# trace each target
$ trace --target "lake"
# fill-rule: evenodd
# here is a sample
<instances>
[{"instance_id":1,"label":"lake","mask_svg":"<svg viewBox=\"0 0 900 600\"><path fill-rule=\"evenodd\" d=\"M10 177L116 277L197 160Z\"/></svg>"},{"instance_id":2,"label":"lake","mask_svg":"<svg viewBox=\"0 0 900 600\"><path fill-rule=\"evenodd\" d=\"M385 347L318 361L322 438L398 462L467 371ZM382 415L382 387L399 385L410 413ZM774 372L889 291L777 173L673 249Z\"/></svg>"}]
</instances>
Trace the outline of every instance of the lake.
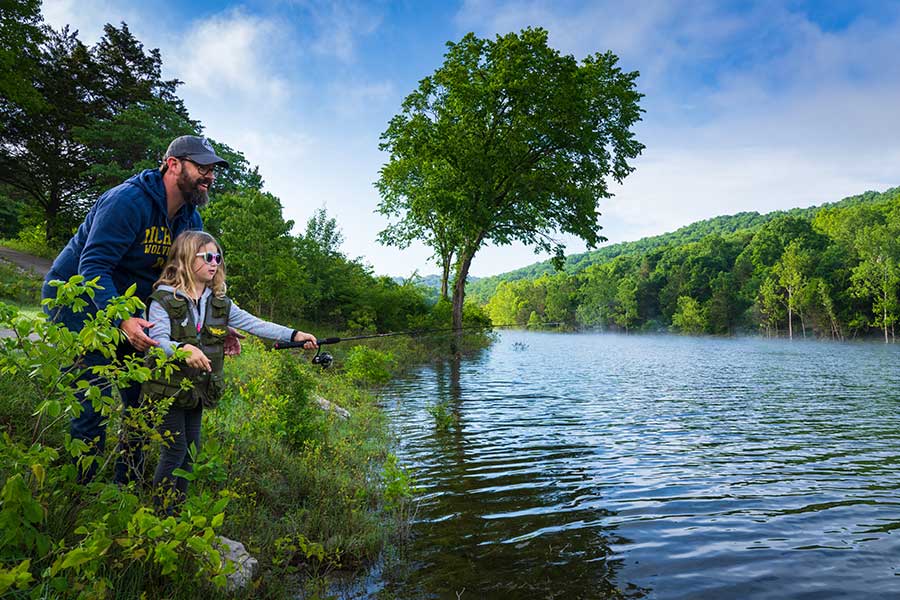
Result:
<instances>
[{"instance_id":1,"label":"lake","mask_svg":"<svg viewBox=\"0 0 900 600\"><path fill-rule=\"evenodd\" d=\"M490 349L460 363L429 366L394 384L386 395L387 409L399 439L397 451L401 463L412 470L422 491L411 540L398 568L391 568L372 594L382 598L653 598L657 599L876 598L900 597L900 347L882 344L604 334L564 334L504 331ZM441 430L427 409L438 401L447 402L454 425Z\"/></svg>"}]
</instances>

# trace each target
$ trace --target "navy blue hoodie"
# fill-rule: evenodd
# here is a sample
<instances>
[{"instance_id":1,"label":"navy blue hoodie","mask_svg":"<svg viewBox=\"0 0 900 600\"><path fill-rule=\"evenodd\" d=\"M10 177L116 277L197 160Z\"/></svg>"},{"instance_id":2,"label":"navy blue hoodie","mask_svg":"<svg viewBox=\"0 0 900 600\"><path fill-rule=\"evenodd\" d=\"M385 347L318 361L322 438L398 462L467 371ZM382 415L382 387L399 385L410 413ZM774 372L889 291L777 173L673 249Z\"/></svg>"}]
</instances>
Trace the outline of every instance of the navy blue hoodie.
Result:
<instances>
[{"instance_id":1,"label":"navy blue hoodie","mask_svg":"<svg viewBox=\"0 0 900 600\"><path fill-rule=\"evenodd\" d=\"M136 295L146 303L152 291L152 285L159 277L173 240L181 231L202 229L202 221L195 208L187 205L182 206L170 222L167 215L166 193L161 174L158 170L148 169L134 176L100 196L73 237L55 260L47 278L66 280L73 275L81 273L88 281L99 276L99 284L105 289L96 291L94 302L96 308L104 308L111 298L124 293L131 284L137 283Z\"/></svg>"}]
</instances>

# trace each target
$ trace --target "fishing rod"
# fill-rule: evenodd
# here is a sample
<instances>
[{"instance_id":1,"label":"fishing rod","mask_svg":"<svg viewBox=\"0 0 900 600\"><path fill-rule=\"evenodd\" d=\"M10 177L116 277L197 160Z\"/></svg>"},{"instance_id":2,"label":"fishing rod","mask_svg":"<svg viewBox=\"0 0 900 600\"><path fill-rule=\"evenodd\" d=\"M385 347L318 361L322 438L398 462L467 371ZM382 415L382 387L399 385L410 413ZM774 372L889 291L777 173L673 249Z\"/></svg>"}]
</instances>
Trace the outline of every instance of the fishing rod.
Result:
<instances>
[{"instance_id":1,"label":"fishing rod","mask_svg":"<svg viewBox=\"0 0 900 600\"><path fill-rule=\"evenodd\" d=\"M322 346L340 343L340 342L382 338L397 336L415 336L427 334L478 329L479 330L507 327L522 327L519 323L510 324L475 326L456 328L446 328L392 332L344 337L329 337L315 340L318 347L316 353L311 362L327 369L333 362L333 356L329 353L320 351ZM311 340L306 340L302 342L276 342L273 347L274 350L280 350L296 348L303 349L305 344ZM542 323L541 326L559 326L565 324L561 322L553 322L549 323Z\"/></svg>"}]
</instances>

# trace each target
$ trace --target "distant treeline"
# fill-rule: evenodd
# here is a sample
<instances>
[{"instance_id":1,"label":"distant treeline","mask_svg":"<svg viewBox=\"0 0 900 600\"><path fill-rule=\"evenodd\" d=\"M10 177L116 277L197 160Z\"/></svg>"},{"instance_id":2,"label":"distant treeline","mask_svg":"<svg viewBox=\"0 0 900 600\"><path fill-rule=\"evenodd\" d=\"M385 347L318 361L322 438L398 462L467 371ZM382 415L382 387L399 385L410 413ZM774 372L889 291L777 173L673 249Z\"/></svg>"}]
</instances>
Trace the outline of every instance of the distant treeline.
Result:
<instances>
[{"instance_id":1,"label":"distant treeline","mask_svg":"<svg viewBox=\"0 0 900 600\"><path fill-rule=\"evenodd\" d=\"M560 321L575 327L595 327L622 330L672 330L690 333L728 334L758 332L768 335L831 337L837 339L879 334L887 341L894 340L894 326L900 315L900 187L880 193L870 192L822 206L761 215L754 212L721 217L699 222L670 233L569 257L563 272L555 272L548 261L506 274L477 281L467 286L471 297L483 303L494 322L529 324Z\"/></svg>"}]
</instances>

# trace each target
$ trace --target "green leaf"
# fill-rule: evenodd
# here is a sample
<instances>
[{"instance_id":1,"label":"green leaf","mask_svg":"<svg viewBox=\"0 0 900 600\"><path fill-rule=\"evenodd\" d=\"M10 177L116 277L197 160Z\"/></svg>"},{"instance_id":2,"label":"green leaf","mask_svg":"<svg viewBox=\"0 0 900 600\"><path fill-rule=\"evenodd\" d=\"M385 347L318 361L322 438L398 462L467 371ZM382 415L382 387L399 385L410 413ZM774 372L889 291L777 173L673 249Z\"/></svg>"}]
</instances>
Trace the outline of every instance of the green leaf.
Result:
<instances>
[{"instance_id":1,"label":"green leaf","mask_svg":"<svg viewBox=\"0 0 900 600\"><path fill-rule=\"evenodd\" d=\"M173 475L187 480L192 481L196 480L197 476L193 472L189 472L179 468L173 471Z\"/></svg>"},{"instance_id":2,"label":"green leaf","mask_svg":"<svg viewBox=\"0 0 900 600\"><path fill-rule=\"evenodd\" d=\"M83 548L75 548L66 554L58 570L70 569L71 568L76 568L86 563L92 559L92 554Z\"/></svg>"}]
</instances>

